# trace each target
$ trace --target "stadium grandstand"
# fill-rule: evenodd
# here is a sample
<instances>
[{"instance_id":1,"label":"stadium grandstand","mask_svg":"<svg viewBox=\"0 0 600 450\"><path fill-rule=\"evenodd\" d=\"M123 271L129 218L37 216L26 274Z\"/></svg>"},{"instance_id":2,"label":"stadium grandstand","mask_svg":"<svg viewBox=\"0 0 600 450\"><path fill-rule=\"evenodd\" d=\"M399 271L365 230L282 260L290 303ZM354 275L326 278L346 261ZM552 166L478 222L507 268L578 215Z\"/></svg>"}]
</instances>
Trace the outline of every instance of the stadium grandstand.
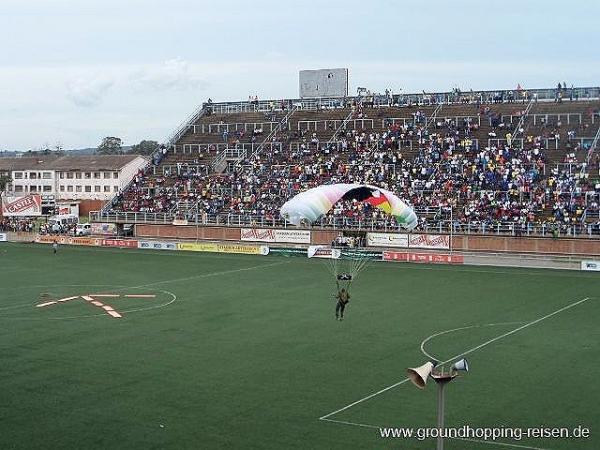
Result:
<instances>
[{"instance_id":1,"label":"stadium grandstand","mask_svg":"<svg viewBox=\"0 0 600 450\"><path fill-rule=\"evenodd\" d=\"M227 1L3 0L0 15L5 44L0 62L0 361L0 450L600 450L600 325L600 62L593 43L600 41L600 2L485 1Z\"/></svg>"},{"instance_id":2,"label":"stadium grandstand","mask_svg":"<svg viewBox=\"0 0 600 450\"><path fill-rule=\"evenodd\" d=\"M597 150L600 133L600 87L568 87L560 82L556 88L477 91L410 94L375 94L362 89L356 97L240 101L220 103L208 101L177 129L153 156L149 164L135 176L131 183L100 211L90 215L93 221L129 223L171 223L175 220L208 225L284 227L288 225L277 213L285 200L308 188L331 183L371 183L395 192L413 206L419 217L418 231L490 234L591 236L600 234L600 155ZM349 201L340 203L313 227L359 230L394 230L398 228L393 218L363 202Z\"/></svg>"}]
</instances>

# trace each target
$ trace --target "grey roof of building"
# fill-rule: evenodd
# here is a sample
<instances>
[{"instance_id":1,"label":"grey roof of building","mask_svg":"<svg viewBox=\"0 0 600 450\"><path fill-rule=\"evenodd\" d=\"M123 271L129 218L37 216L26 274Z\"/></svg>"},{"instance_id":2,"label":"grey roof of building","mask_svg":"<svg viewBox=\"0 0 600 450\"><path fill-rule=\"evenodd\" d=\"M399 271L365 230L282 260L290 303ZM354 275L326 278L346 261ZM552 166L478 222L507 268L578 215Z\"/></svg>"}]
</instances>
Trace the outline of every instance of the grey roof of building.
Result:
<instances>
[{"instance_id":1,"label":"grey roof of building","mask_svg":"<svg viewBox=\"0 0 600 450\"><path fill-rule=\"evenodd\" d=\"M19 158L11 157L4 157L0 158L0 171L26 170L45 169L47 165L58 158L54 156L41 156L37 157L17 157Z\"/></svg>"},{"instance_id":2,"label":"grey roof of building","mask_svg":"<svg viewBox=\"0 0 600 450\"><path fill-rule=\"evenodd\" d=\"M74 156L64 156L60 157L50 156L46 156L19 158L0 158L0 171L13 170L46 170L69 171L80 171L87 170L91 171L112 170L118 170L142 155L96 155Z\"/></svg>"}]
</instances>

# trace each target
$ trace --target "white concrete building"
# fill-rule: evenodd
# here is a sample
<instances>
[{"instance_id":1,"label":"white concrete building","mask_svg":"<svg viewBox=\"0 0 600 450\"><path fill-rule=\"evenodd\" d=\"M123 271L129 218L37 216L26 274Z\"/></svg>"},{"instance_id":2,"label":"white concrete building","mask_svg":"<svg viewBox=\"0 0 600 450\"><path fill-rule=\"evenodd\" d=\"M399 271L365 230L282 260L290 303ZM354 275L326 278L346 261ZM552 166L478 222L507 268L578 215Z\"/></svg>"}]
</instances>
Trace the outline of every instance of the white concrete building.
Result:
<instances>
[{"instance_id":1,"label":"white concrete building","mask_svg":"<svg viewBox=\"0 0 600 450\"><path fill-rule=\"evenodd\" d=\"M37 194L53 196L57 202L66 202L89 203L90 208L96 208L119 193L147 163L147 159L139 155L87 155L85 156L44 156L13 158L0 158L0 174L4 173L10 176L12 180L5 190L16 195Z\"/></svg>"}]
</instances>

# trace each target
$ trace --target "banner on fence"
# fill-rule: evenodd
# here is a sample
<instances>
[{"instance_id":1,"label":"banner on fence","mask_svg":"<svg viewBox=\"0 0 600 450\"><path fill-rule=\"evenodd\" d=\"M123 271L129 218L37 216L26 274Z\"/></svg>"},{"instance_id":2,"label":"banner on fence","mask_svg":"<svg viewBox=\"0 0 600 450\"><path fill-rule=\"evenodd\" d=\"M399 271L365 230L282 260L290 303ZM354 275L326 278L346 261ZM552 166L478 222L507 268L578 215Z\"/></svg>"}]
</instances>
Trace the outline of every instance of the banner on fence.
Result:
<instances>
[{"instance_id":1,"label":"banner on fence","mask_svg":"<svg viewBox=\"0 0 600 450\"><path fill-rule=\"evenodd\" d=\"M394 251L384 251L382 257L384 261L408 262L442 264L464 264L464 257L461 255L456 255L433 253L398 252Z\"/></svg>"},{"instance_id":2,"label":"banner on fence","mask_svg":"<svg viewBox=\"0 0 600 450\"><path fill-rule=\"evenodd\" d=\"M594 260L582 260L581 263L581 270L588 271L600 271L600 261Z\"/></svg>"},{"instance_id":3,"label":"banner on fence","mask_svg":"<svg viewBox=\"0 0 600 450\"><path fill-rule=\"evenodd\" d=\"M177 250L177 243L175 242L162 241L142 240L138 240L138 248L142 249L165 250Z\"/></svg>"},{"instance_id":4,"label":"banner on fence","mask_svg":"<svg viewBox=\"0 0 600 450\"><path fill-rule=\"evenodd\" d=\"M7 234L5 233L0 233L0 242L6 242L8 241L7 236Z\"/></svg>"},{"instance_id":5,"label":"banner on fence","mask_svg":"<svg viewBox=\"0 0 600 450\"><path fill-rule=\"evenodd\" d=\"M35 242L40 243L45 243L50 244L54 242L55 241L61 244L65 244L66 237L61 236L45 235L38 235L35 240Z\"/></svg>"},{"instance_id":6,"label":"banner on fence","mask_svg":"<svg viewBox=\"0 0 600 450\"><path fill-rule=\"evenodd\" d=\"M226 244L216 243L177 243L177 250L188 251L206 252L225 253L248 254L261 255L267 255L269 252L269 246L249 245Z\"/></svg>"},{"instance_id":7,"label":"banner on fence","mask_svg":"<svg viewBox=\"0 0 600 450\"><path fill-rule=\"evenodd\" d=\"M246 228L241 228L241 241L252 241L278 243L287 243L310 244L311 236L310 231L306 230L288 230L268 229Z\"/></svg>"},{"instance_id":8,"label":"banner on fence","mask_svg":"<svg viewBox=\"0 0 600 450\"><path fill-rule=\"evenodd\" d=\"M308 249L307 254L309 258L316 258L335 259L339 259L341 256L341 249L338 249L325 246L309 246Z\"/></svg>"},{"instance_id":9,"label":"banner on fence","mask_svg":"<svg viewBox=\"0 0 600 450\"><path fill-rule=\"evenodd\" d=\"M130 248L138 248L138 240L114 239L102 239L101 245L105 247L109 247Z\"/></svg>"},{"instance_id":10,"label":"banner on fence","mask_svg":"<svg viewBox=\"0 0 600 450\"><path fill-rule=\"evenodd\" d=\"M408 234L377 233L373 232L367 232L367 246L384 247L394 247L407 248L409 244Z\"/></svg>"},{"instance_id":11,"label":"banner on fence","mask_svg":"<svg viewBox=\"0 0 600 450\"><path fill-rule=\"evenodd\" d=\"M369 232L367 235L367 246L403 248L432 249L450 249L450 239L449 235L412 234L394 233L375 233Z\"/></svg>"},{"instance_id":12,"label":"banner on fence","mask_svg":"<svg viewBox=\"0 0 600 450\"><path fill-rule=\"evenodd\" d=\"M117 234L117 225L113 223L91 223L91 235L116 236Z\"/></svg>"},{"instance_id":13,"label":"banner on fence","mask_svg":"<svg viewBox=\"0 0 600 450\"><path fill-rule=\"evenodd\" d=\"M410 234L409 237L409 248L430 249L450 249L450 235L441 235L419 234Z\"/></svg>"},{"instance_id":14,"label":"banner on fence","mask_svg":"<svg viewBox=\"0 0 600 450\"><path fill-rule=\"evenodd\" d=\"M34 240L38 243L42 243L51 244L56 241L58 244L67 245L90 246L98 246L102 245L102 239L91 238L85 237L73 237L54 235L38 235L38 237Z\"/></svg>"},{"instance_id":15,"label":"banner on fence","mask_svg":"<svg viewBox=\"0 0 600 450\"><path fill-rule=\"evenodd\" d=\"M2 196L1 200L2 204L2 215L10 217L13 216L40 216L42 213L42 204L41 195L32 194L20 197L8 196Z\"/></svg>"}]
</instances>

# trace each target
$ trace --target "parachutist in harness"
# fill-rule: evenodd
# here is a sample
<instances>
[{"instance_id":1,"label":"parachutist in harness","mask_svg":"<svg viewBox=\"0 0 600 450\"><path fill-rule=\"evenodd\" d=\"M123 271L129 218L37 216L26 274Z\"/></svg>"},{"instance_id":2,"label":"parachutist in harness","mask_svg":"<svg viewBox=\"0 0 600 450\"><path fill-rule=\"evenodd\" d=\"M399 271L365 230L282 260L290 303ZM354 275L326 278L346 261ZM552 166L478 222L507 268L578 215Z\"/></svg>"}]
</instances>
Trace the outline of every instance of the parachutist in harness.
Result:
<instances>
[{"instance_id":1,"label":"parachutist in harness","mask_svg":"<svg viewBox=\"0 0 600 450\"><path fill-rule=\"evenodd\" d=\"M340 284L339 281L347 281L347 287L349 287L352 280L352 276L346 273L342 273L337 275L337 281L336 279L337 288L337 292L336 297L337 301L335 313L336 315L336 320L343 320L344 312L345 308L347 304L350 300L350 295L347 289L343 287L340 288Z\"/></svg>"}]
</instances>

